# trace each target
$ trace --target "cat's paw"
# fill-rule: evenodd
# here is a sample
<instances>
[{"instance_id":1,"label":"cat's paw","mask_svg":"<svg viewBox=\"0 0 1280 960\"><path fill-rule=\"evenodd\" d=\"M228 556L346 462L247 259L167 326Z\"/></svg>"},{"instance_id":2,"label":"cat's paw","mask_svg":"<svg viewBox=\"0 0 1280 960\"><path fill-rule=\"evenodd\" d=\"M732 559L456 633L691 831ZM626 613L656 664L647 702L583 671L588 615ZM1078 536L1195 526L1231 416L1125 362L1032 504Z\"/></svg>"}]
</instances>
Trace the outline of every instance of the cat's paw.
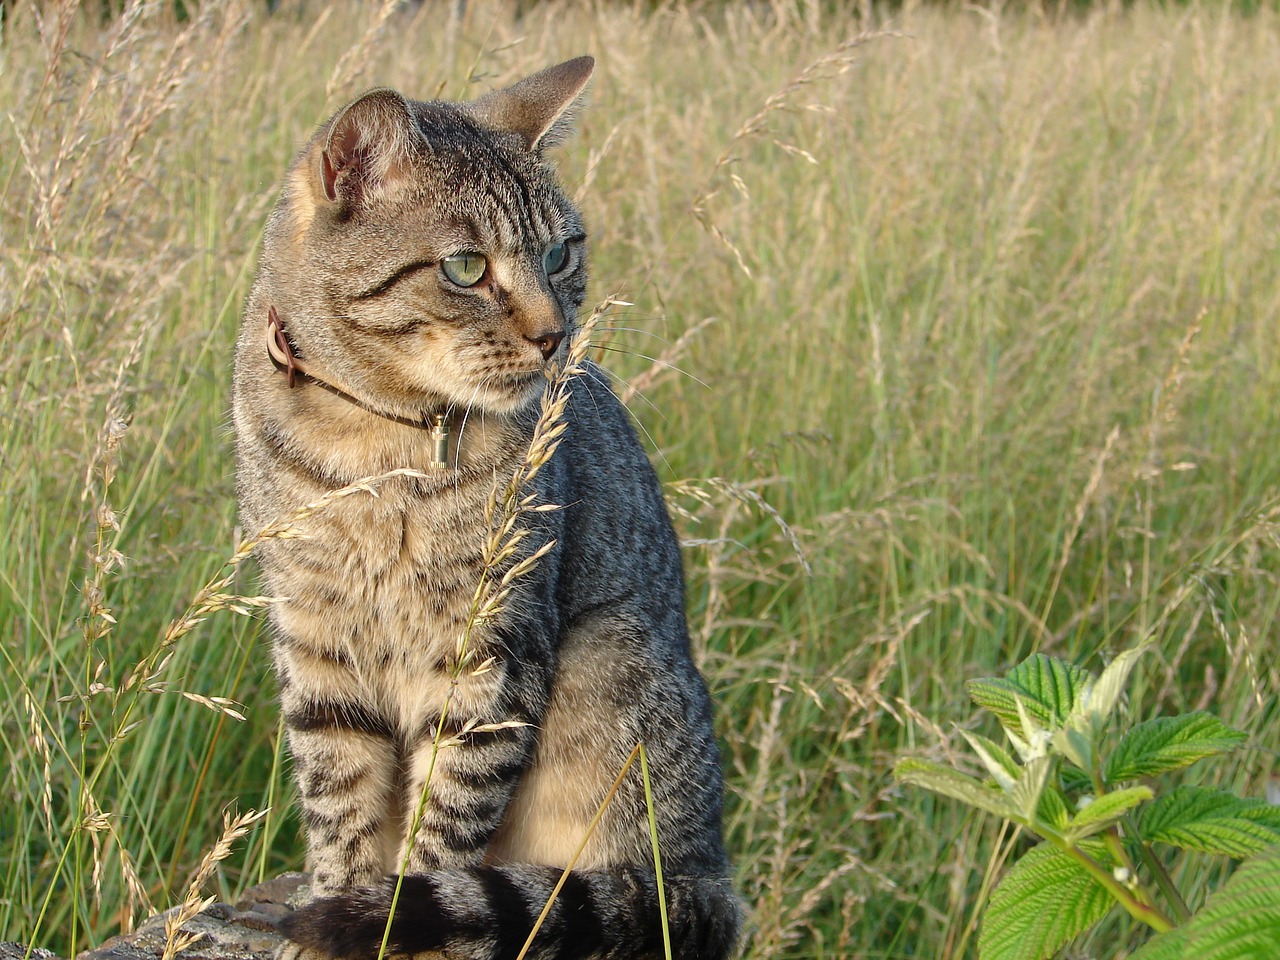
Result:
<instances>
[{"instance_id":1,"label":"cat's paw","mask_svg":"<svg viewBox=\"0 0 1280 960\"><path fill-rule=\"evenodd\" d=\"M317 949L300 945L290 940L286 940L277 949L273 960L335 960L331 955ZM410 955L389 953L385 955L390 960L409 960L410 956L414 960L447 960L446 954L434 951Z\"/></svg>"},{"instance_id":2,"label":"cat's paw","mask_svg":"<svg viewBox=\"0 0 1280 960\"><path fill-rule=\"evenodd\" d=\"M303 946L291 940L285 940L276 950L273 960L334 960L329 954L313 948Z\"/></svg>"}]
</instances>

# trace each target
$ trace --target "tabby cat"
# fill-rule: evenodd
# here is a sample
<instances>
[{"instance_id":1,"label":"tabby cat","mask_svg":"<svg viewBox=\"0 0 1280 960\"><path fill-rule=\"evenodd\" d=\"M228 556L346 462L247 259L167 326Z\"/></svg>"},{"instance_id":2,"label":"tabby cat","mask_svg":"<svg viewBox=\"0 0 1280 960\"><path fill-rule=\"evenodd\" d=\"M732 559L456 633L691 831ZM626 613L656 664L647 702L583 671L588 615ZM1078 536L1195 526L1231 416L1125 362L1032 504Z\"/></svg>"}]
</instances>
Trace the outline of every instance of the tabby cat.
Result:
<instances>
[{"instance_id":1,"label":"tabby cat","mask_svg":"<svg viewBox=\"0 0 1280 960\"><path fill-rule=\"evenodd\" d=\"M267 540L257 551L273 605L274 661L307 833L315 899L285 920L286 957L372 958L378 955L402 858L409 864L390 927L389 953L514 959L635 744L643 741L649 760L673 954L714 960L736 954L741 917L721 836L722 779L706 687L690 657L679 550L655 475L620 405L593 365L572 380L563 443L526 492L561 509L537 512L514 562L555 541L531 571L517 578L499 616L471 633L471 666L459 671L455 658L481 571L495 489L526 457L549 365L563 360L586 286L585 228L543 153L566 137L595 61L581 56L469 103L417 102L385 88L358 98L323 125L290 168L267 230L236 353L234 412L242 521L251 531L360 478L407 467L420 472L383 481L377 495L344 496L300 523L307 537ZM635 958L661 956L664 939L639 765L625 776L533 942L530 958ZM406 837L428 775L431 789L416 835ZM432 753L438 731L458 743Z\"/></svg>"}]
</instances>

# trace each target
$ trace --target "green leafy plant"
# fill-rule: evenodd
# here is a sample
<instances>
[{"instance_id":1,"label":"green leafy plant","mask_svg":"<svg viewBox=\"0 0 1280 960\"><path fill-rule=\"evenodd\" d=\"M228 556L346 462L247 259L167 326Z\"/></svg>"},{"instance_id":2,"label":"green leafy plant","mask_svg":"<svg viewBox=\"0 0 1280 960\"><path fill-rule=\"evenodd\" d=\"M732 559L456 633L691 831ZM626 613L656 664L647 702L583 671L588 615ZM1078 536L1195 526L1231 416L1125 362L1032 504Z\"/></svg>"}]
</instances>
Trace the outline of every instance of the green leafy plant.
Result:
<instances>
[{"instance_id":1,"label":"green leafy plant","mask_svg":"<svg viewBox=\"0 0 1280 960\"><path fill-rule=\"evenodd\" d=\"M1132 956L1132 960L1218 960L1280 957L1280 807L1211 787L1181 785L1162 791L1149 781L1209 757L1229 753L1243 744L1247 737L1204 711L1147 720L1118 733L1114 714L1133 667L1145 646L1118 655L1099 676L1069 663L1037 653L1003 677L972 680L967 687L972 700L998 717L1013 751L979 735L962 731L989 777L985 780L922 758L901 759L894 776L1011 821L1044 841L1015 862L994 889L984 914L978 947L980 960L1042 960L1103 919L1116 905L1159 933ZM1249 860L1193 915L1167 869L1168 848Z\"/></svg>"}]
</instances>

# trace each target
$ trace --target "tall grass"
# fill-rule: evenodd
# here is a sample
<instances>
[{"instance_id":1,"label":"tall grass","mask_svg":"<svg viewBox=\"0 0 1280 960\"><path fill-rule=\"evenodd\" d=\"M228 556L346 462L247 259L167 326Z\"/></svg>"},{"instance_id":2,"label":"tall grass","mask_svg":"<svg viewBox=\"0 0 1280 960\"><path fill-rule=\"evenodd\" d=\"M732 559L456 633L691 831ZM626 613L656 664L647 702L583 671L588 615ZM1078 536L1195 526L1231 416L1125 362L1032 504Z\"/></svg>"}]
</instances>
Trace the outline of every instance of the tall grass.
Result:
<instances>
[{"instance_id":1,"label":"tall grass","mask_svg":"<svg viewBox=\"0 0 1280 960\"><path fill-rule=\"evenodd\" d=\"M906 752L950 753L967 677L993 672L1038 649L1096 664L1144 636L1158 640L1131 707L1144 714L1202 704L1250 733L1254 749L1219 777L1255 794L1277 762L1276 662L1280 264L1280 19L1217 7L1132 7L1057 17L906 5L892 13L817 4L289 6L227 1L176 22L169 4L132 4L109 24L73 3L11 7L0 56L2 243L0 266L0 523L0 742L6 774L0 821L0 935L74 952L187 895L193 874L223 899L301 859L260 622L235 613L252 577L203 593L237 549L227 393L232 341L276 180L316 122L361 88L386 83L418 96L470 96L582 51L598 56L592 105L562 163L591 225L597 294L618 291L637 306L612 320L600 354L625 382L686 536L691 630L718 703L730 787L729 836L754 921L753 957L972 957L974 911L1011 847L991 823L890 783L891 758ZM223 816L269 808L231 851L222 851ZM1120 921L1098 934L1116 956L1131 935Z\"/></svg>"}]
</instances>

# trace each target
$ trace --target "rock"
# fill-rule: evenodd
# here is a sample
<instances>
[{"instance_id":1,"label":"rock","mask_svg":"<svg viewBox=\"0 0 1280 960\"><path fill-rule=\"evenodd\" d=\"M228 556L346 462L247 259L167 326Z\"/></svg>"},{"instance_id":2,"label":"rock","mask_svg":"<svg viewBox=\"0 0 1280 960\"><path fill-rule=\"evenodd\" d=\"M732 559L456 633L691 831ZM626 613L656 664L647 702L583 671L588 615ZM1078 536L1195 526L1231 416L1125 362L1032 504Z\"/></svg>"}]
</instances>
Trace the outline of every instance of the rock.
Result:
<instances>
[{"instance_id":1,"label":"rock","mask_svg":"<svg viewBox=\"0 0 1280 960\"><path fill-rule=\"evenodd\" d=\"M0 960L23 960L28 957L32 960L62 960L51 951L41 948L29 948L22 944L10 941L8 942L0 942Z\"/></svg>"},{"instance_id":2,"label":"rock","mask_svg":"<svg viewBox=\"0 0 1280 960\"><path fill-rule=\"evenodd\" d=\"M181 960L271 960L283 939L276 931L276 923L306 898L306 874L288 873L248 890L234 906L218 901L182 926L184 932L197 935L197 939L180 954ZM112 937L96 948L81 952L74 960L156 960L163 955L165 944L165 921L178 907L144 921L134 933ZM27 948L17 943L0 944L0 960L24 960ZM62 960L49 951L36 948L31 951L30 960Z\"/></svg>"}]
</instances>

